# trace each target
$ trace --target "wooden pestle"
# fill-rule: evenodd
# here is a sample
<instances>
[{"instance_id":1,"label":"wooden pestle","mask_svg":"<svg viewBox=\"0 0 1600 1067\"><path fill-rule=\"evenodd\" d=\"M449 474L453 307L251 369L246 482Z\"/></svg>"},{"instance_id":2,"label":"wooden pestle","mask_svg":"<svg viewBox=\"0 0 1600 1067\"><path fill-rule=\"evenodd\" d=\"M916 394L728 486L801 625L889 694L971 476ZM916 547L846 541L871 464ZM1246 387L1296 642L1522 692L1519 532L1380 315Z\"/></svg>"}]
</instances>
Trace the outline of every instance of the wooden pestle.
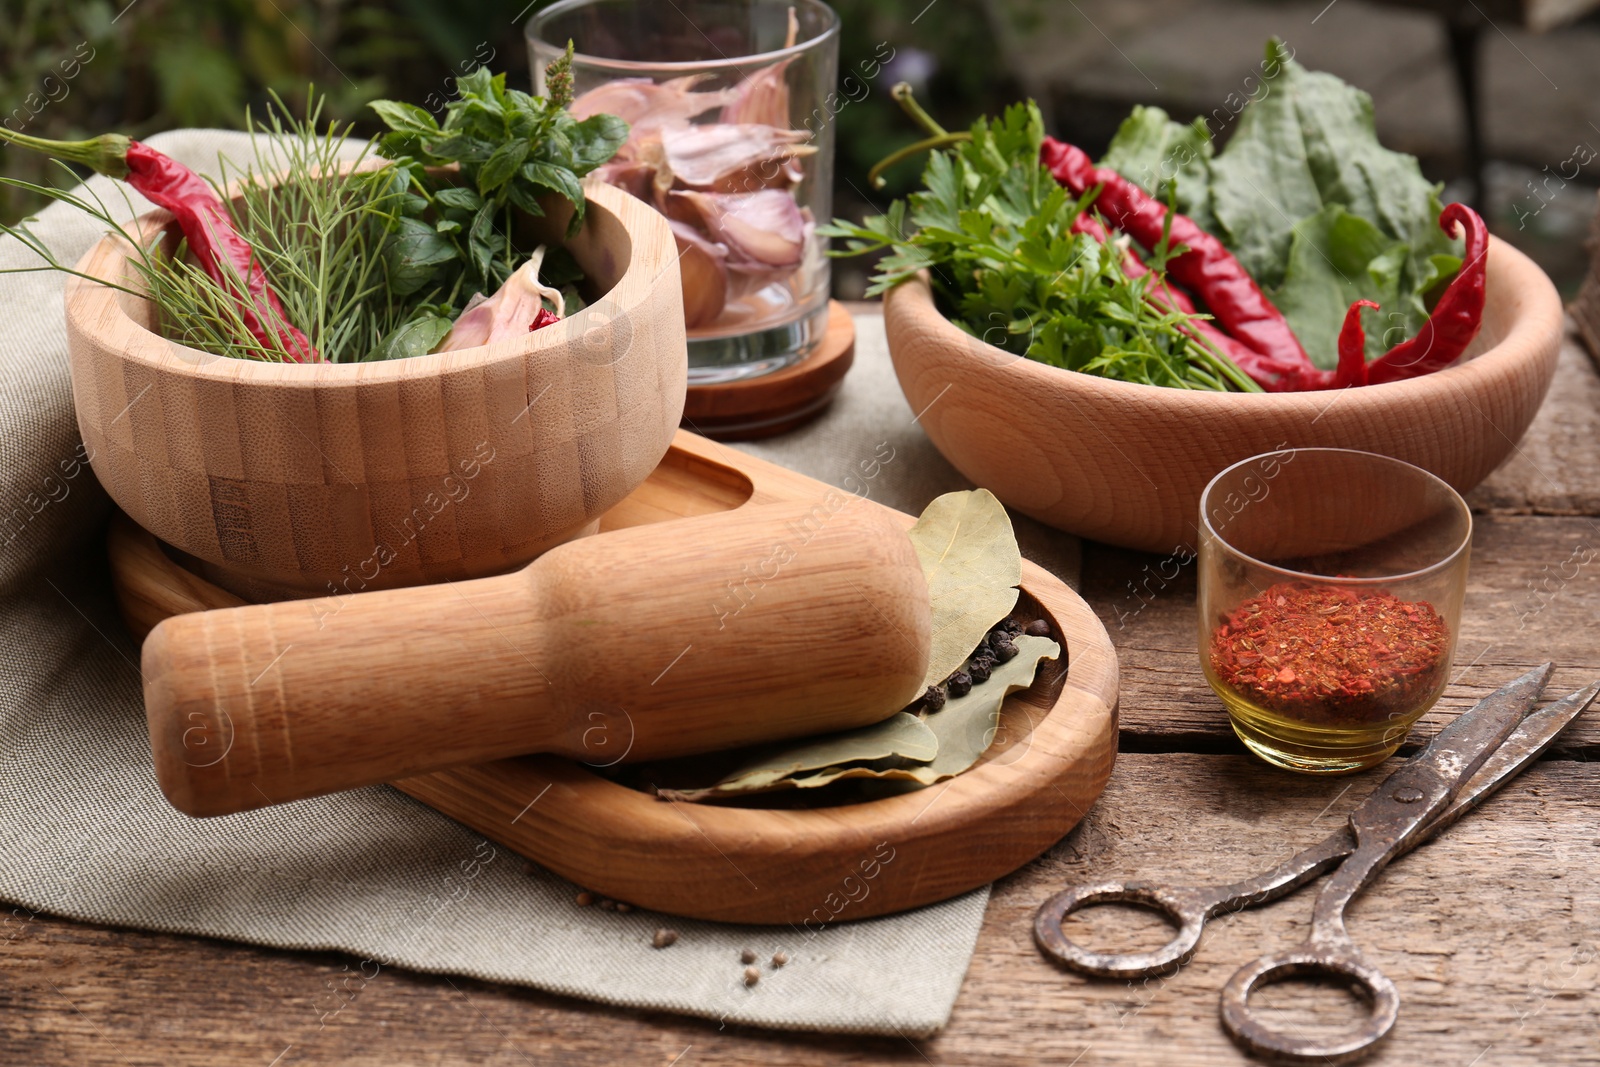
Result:
<instances>
[{"instance_id":1,"label":"wooden pestle","mask_svg":"<svg viewBox=\"0 0 1600 1067\"><path fill-rule=\"evenodd\" d=\"M865 725L886 718L918 697L930 644L931 613L926 582L903 524L875 505L831 493L823 504L750 505L728 512L625 529L560 545L518 572L491 578L193 613L166 619L150 633L143 647L144 692L152 748L161 788L174 806L195 817L226 814L460 765L537 752L563 755L595 766L671 757Z\"/></svg>"}]
</instances>

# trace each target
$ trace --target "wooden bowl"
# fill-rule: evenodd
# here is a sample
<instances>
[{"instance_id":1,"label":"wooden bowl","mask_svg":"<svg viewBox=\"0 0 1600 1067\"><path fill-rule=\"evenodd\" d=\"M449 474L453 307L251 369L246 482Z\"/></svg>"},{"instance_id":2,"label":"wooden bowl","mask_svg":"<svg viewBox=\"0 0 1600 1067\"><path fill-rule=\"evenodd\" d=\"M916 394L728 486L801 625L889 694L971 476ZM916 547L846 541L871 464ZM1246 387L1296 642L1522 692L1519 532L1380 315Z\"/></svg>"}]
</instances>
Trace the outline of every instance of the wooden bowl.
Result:
<instances>
[{"instance_id":1,"label":"wooden bowl","mask_svg":"<svg viewBox=\"0 0 1600 1067\"><path fill-rule=\"evenodd\" d=\"M1552 380L1562 335L1562 306L1556 290L1540 268L1511 246L1491 237L1487 266L1487 297L1482 329L1463 363L1416 379L1336 392L1269 394L1212 393L1138 385L1054 368L997 349L958 329L937 310L927 281L916 277L885 296L885 322L891 355L903 391L935 446L968 478L994 492L1007 505L1063 530L1096 540L1157 553L1194 545L1200 493L1213 475L1234 462L1284 447L1344 447L1385 454L1425 468L1465 494L1503 461L1530 424Z\"/></svg>"},{"instance_id":2,"label":"wooden bowl","mask_svg":"<svg viewBox=\"0 0 1600 1067\"><path fill-rule=\"evenodd\" d=\"M250 600L279 599L485 576L514 569L561 542L594 530L599 517L647 478L671 444L686 396L686 345L675 244L664 218L624 192L591 184L585 226L567 245L603 296L559 325L488 346L371 364L286 365L219 357L166 340L153 332L150 302L75 278L65 290L70 366L78 423L96 475L119 506L139 524L193 560L207 578ZM107 236L80 261L77 270L98 278L130 279L126 244ZM557 239L572 208L557 200L546 217L531 221L535 239ZM147 234L172 226L171 215L157 211L139 220Z\"/></svg>"}]
</instances>

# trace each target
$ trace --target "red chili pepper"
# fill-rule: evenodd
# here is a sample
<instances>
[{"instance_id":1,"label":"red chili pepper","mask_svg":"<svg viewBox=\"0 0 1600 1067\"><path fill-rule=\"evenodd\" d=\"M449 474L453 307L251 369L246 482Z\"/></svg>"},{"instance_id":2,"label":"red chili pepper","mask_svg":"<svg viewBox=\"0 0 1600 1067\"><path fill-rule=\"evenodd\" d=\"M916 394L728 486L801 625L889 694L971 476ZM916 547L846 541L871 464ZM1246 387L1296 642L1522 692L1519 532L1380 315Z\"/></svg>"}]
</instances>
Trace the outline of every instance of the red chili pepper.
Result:
<instances>
[{"instance_id":1,"label":"red chili pepper","mask_svg":"<svg viewBox=\"0 0 1600 1067\"><path fill-rule=\"evenodd\" d=\"M1359 319L1360 308L1379 306L1365 299L1352 305L1339 338L1339 367L1327 372L1312 364L1286 321L1223 243L1186 217L1173 213L1169 239L1172 245L1185 245L1190 250L1168 262L1171 277L1200 296L1234 345L1221 347L1244 372L1269 391L1309 391L1402 380L1438 370L1456 361L1478 332L1484 307L1487 230L1482 218L1463 204L1449 204L1441 213L1439 224L1448 235L1460 224L1465 233L1465 260L1417 336L1368 364L1364 360L1364 336ZM1150 249L1161 240L1167 208L1111 169L1094 167L1086 153L1072 145L1046 137L1039 155L1057 181L1079 196L1098 185L1095 207L1116 226Z\"/></svg>"},{"instance_id":2,"label":"red chili pepper","mask_svg":"<svg viewBox=\"0 0 1600 1067\"><path fill-rule=\"evenodd\" d=\"M79 163L108 176L122 179L148 199L172 213L203 271L226 288L243 283L246 297L241 300L241 316L249 333L268 348L281 347L297 362L317 362L321 357L303 333L288 323L280 300L270 287L249 243L239 235L224 204L206 181L185 166L139 142L114 133L78 143L50 141L0 130L0 140L48 153L67 161Z\"/></svg>"},{"instance_id":3,"label":"red chili pepper","mask_svg":"<svg viewBox=\"0 0 1600 1067\"><path fill-rule=\"evenodd\" d=\"M529 332L533 332L560 321L560 317L546 308L540 307L529 327Z\"/></svg>"},{"instance_id":4,"label":"red chili pepper","mask_svg":"<svg viewBox=\"0 0 1600 1067\"><path fill-rule=\"evenodd\" d=\"M1200 297L1224 331L1244 347L1233 359L1243 371L1270 392L1303 389L1307 371L1316 371L1288 324L1233 255L1215 238L1185 216L1173 214L1169 239L1172 246L1184 245L1190 250L1168 262L1170 276ZM1108 221L1150 249L1162 239L1166 207L1110 168L1095 168L1086 153L1075 146L1046 137L1041 148L1041 160L1058 182L1079 196L1099 185L1095 206Z\"/></svg>"},{"instance_id":5,"label":"red chili pepper","mask_svg":"<svg viewBox=\"0 0 1600 1067\"><path fill-rule=\"evenodd\" d=\"M1359 314L1363 308L1378 309L1380 305L1370 300L1359 299L1350 306L1338 338L1338 364L1331 387L1343 388L1368 384L1368 368L1365 356L1365 337Z\"/></svg>"},{"instance_id":6,"label":"red chili pepper","mask_svg":"<svg viewBox=\"0 0 1600 1067\"><path fill-rule=\"evenodd\" d=\"M1487 231L1484 221L1475 211L1460 203L1451 203L1442 210L1439 223L1446 235L1452 235L1458 223L1465 231L1464 264L1439 299L1430 317L1415 337L1394 347L1367 367L1367 380L1373 384L1411 378L1440 369L1454 362L1476 335L1480 327L1485 300Z\"/></svg>"}]
</instances>

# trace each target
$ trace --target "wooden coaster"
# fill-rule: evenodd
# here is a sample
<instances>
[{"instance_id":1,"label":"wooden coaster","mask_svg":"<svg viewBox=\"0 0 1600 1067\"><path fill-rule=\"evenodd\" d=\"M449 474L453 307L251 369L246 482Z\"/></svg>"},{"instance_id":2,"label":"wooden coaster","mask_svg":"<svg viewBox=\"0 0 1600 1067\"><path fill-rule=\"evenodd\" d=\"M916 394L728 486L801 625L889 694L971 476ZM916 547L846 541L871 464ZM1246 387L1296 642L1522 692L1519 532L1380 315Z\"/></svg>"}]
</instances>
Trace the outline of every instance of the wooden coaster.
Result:
<instances>
[{"instance_id":1,"label":"wooden coaster","mask_svg":"<svg viewBox=\"0 0 1600 1067\"><path fill-rule=\"evenodd\" d=\"M837 393L853 361L855 329L852 317L838 301L831 301L825 337L802 361L773 373L736 382L688 387L682 422L684 427L717 440L749 440L777 435L805 424L820 414Z\"/></svg>"},{"instance_id":2,"label":"wooden coaster","mask_svg":"<svg viewBox=\"0 0 1600 1067\"><path fill-rule=\"evenodd\" d=\"M1117 743L1117 657L1105 628L1075 591L1025 559L1018 610L1047 620L1064 656L1042 667L1032 687L1007 696L995 741L973 769L923 790L859 803L812 809L739 807L667 802L609 780L598 769L553 756L532 756L462 767L392 783L397 788L577 884L607 897L667 913L724 921L797 924L810 929L902 910L949 898L994 880L1030 861L1070 831L1099 796L1112 769ZM644 484L602 518L601 532L758 503L824 499L842 491L680 430L670 452ZM237 606L242 600L184 570L156 539L119 512L108 539L114 587L125 622L138 639L171 614Z\"/></svg>"}]
</instances>

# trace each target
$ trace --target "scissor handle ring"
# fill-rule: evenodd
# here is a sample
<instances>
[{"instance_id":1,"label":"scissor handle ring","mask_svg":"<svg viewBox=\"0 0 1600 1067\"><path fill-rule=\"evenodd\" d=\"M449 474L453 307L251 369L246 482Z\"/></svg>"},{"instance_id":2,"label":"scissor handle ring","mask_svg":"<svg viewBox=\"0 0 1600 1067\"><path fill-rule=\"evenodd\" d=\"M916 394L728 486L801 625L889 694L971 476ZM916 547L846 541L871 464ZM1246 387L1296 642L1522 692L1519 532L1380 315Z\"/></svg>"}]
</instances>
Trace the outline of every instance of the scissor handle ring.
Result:
<instances>
[{"instance_id":1,"label":"scissor handle ring","mask_svg":"<svg viewBox=\"0 0 1600 1067\"><path fill-rule=\"evenodd\" d=\"M1082 973L1113 978L1137 978L1174 972L1194 956L1208 912L1196 891L1132 883L1105 883L1072 888L1049 897L1038 909L1034 926L1035 940L1042 952L1062 965ZM1114 954L1092 952L1073 942L1064 932L1062 922L1068 915L1083 908L1107 903L1127 903L1144 906L1167 918L1178 928L1173 938L1162 948L1149 952Z\"/></svg>"},{"instance_id":2,"label":"scissor handle ring","mask_svg":"<svg viewBox=\"0 0 1600 1067\"><path fill-rule=\"evenodd\" d=\"M1293 1063L1343 1064L1362 1058L1389 1034L1399 1013L1399 996L1395 985L1381 972L1357 956L1336 952L1301 949L1264 957L1239 969L1222 989L1220 1010L1223 1026L1242 1049L1258 1057ZM1254 1018L1248 1003L1250 995L1262 986L1300 975L1329 976L1349 980L1370 1004L1369 1016L1354 1033L1344 1038L1318 1039L1291 1036L1269 1027Z\"/></svg>"}]
</instances>

